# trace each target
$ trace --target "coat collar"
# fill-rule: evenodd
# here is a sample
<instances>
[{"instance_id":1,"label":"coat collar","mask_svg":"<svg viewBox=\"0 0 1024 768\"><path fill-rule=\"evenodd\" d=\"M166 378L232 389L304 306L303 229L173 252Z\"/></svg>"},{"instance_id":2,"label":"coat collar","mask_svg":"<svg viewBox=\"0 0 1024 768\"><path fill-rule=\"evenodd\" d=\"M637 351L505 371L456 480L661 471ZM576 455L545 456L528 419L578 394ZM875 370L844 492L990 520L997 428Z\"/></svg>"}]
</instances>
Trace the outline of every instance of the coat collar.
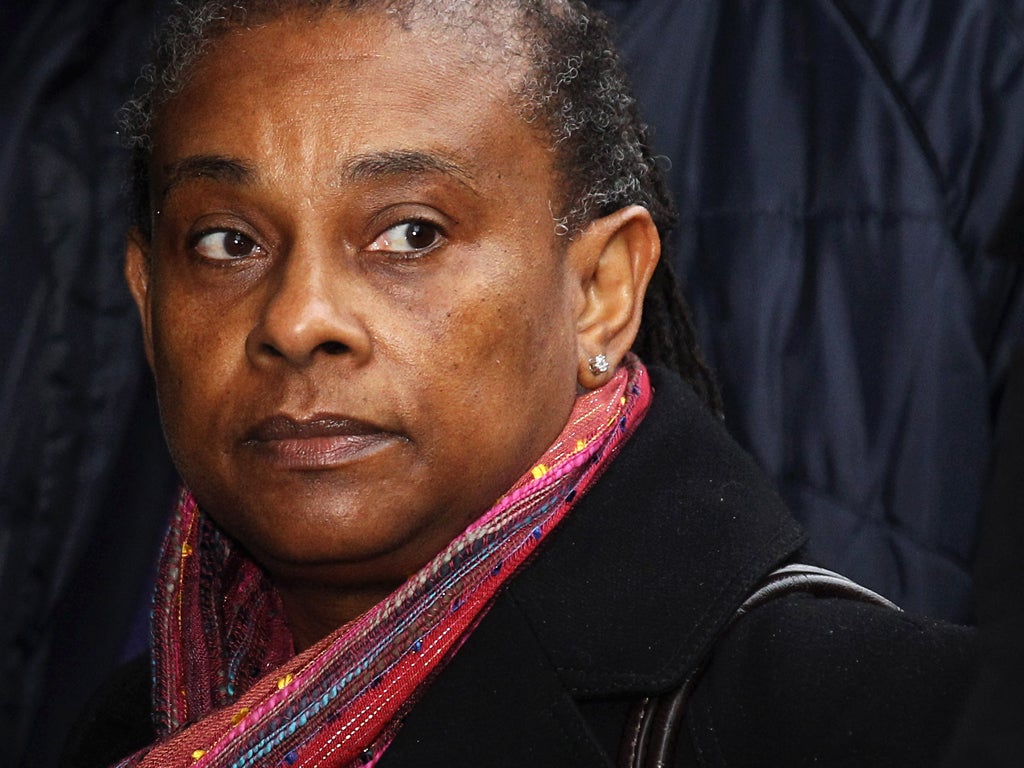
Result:
<instances>
[{"instance_id":1,"label":"coat collar","mask_svg":"<svg viewBox=\"0 0 1024 768\"><path fill-rule=\"evenodd\" d=\"M752 461L734 443L687 386L674 375L651 370L656 391L651 411L604 475L549 538L542 552L510 583L463 646L412 709L382 764L399 765L463 764L454 755L489 756L491 765L556 764L568 768L610 765L587 728L575 699L638 695L677 686L698 663L743 600L774 565L790 556L804 540L799 528Z\"/></svg>"},{"instance_id":2,"label":"coat collar","mask_svg":"<svg viewBox=\"0 0 1024 768\"><path fill-rule=\"evenodd\" d=\"M677 684L693 669L738 607L766 573L797 549L805 537L752 459L737 446L689 388L674 375L653 368L655 395L651 411L606 473L554 534L547 549L509 586L567 687L577 696L628 694L664 689Z\"/></svg>"}]
</instances>

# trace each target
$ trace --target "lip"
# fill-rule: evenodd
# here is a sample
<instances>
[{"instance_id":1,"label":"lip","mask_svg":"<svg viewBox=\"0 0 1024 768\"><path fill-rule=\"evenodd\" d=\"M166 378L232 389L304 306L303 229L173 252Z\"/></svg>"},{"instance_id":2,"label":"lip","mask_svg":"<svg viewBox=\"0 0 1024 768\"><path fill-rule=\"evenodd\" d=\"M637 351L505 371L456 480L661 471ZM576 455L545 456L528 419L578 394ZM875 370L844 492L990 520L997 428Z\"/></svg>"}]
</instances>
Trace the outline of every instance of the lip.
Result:
<instances>
[{"instance_id":1,"label":"lip","mask_svg":"<svg viewBox=\"0 0 1024 768\"><path fill-rule=\"evenodd\" d=\"M245 436L243 444L274 465L286 469L311 470L331 468L351 463L368 456L402 439L399 435L363 421L333 414L320 414L307 418L295 418L281 413L259 421Z\"/></svg>"}]
</instances>

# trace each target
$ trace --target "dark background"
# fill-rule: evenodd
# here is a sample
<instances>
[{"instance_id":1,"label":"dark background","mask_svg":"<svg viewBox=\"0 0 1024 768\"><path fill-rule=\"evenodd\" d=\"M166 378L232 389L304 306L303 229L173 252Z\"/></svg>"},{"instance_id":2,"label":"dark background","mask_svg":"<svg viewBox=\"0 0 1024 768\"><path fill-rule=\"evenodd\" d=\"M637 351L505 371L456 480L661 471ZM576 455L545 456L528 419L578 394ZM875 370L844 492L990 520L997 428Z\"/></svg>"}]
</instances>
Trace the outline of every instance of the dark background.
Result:
<instances>
[{"instance_id":1,"label":"dark background","mask_svg":"<svg viewBox=\"0 0 1024 768\"><path fill-rule=\"evenodd\" d=\"M730 430L754 454L813 536L820 559L911 609L983 625L985 655L953 756L965 765L1011 765L1018 755L1024 599L1022 507L1024 355L1010 365L1024 338L1024 2L991 0L901 2L817 0L611 0L593 3L614 16L656 151L663 155L682 216L670 255L686 286L706 352L719 373ZM0 7L0 536L0 660L5 684L0 695L2 764L50 766L82 702L115 665L144 646L151 565L177 483L164 449L134 313L120 273L126 217L125 158L113 116L130 91L163 0L48 0Z\"/></svg>"}]
</instances>

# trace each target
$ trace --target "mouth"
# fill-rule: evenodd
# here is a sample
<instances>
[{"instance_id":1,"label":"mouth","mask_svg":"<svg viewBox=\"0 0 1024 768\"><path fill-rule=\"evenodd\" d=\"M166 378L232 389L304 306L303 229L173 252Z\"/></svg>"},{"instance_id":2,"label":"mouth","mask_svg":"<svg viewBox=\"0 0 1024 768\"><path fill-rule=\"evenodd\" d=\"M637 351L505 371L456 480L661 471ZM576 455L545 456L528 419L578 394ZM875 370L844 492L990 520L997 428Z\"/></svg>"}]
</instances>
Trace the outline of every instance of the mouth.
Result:
<instances>
[{"instance_id":1,"label":"mouth","mask_svg":"<svg viewBox=\"0 0 1024 768\"><path fill-rule=\"evenodd\" d=\"M244 436L243 445L254 450L260 457L283 469L314 470L336 467L359 460L403 439L400 435L362 421L326 413L303 419L280 414L261 420Z\"/></svg>"}]
</instances>

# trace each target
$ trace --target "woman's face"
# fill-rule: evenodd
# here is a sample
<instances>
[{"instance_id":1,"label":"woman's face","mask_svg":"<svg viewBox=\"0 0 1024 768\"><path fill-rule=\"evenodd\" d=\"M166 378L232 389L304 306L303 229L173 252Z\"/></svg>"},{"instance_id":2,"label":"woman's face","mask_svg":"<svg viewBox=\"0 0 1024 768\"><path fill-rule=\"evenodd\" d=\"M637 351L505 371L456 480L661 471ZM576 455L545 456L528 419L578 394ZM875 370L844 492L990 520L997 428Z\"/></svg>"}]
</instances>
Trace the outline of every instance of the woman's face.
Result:
<instances>
[{"instance_id":1,"label":"woman's face","mask_svg":"<svg viewBox=\"0 0 1024 768\"><path fill-rule=\"evenodd\" d=\"M387 584L402 579L432 557L524 473L562 429L574 401L578 355L575 327L581 282L554 233L555 185L548 148L508 105L507 85L452 36L401 28L382 16L327 13L315 22L291 17L219 39L199 63L186 87L161 113L153 136L153 240L129 244L128 272L141 308L167 439L181 474L207 512L283 581Z\"/></svg>"}]
</instances>

